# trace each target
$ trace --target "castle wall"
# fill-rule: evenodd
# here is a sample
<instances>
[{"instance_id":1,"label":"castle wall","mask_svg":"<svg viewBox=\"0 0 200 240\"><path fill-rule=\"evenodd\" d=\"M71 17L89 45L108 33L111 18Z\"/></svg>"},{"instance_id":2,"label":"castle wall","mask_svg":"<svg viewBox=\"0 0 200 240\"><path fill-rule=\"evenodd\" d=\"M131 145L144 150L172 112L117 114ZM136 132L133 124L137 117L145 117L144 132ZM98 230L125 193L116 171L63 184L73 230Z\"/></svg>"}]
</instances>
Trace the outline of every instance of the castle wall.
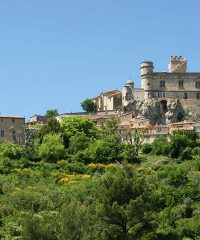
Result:
<instances>
[{"instance_id":1,"label":"castle wall","mask_svg":"<svg viewBox=\"0 0 200 240\"><path fill-rule=\"evenodd\" d=\"M156 73L156 72L151 74L145 75L142 76L141 80L143 84L142 88L144 88L144 90L151 90L170 91L200 91L200 73L170 73L166 72L162 73ZM198 87L195 85L198 84Z\"/></svg>"},{"instance_id":2,"label":"castle wall","mask_svg":"<svg viewBox=\"0 0 200 240\"><path fill-rule=\"evenodd\" d=\"M188 100L184 99L182 99L180 100L181 104L185 110L192 111L193 113L197 113L200 114L200 100L194 99L186 99Z\"/></svg>"},{"instance_id":3,"label":"castle wall","mask_svg":"<svg viewBox=\"0 0 200 240\"><path fill-rule=\"evenodd\" d=\"M142 85L144 89L145 93L144 95L145 99L152 98L165 98L163 99L172 98L176 98L180 100L184 109L195 112L200 113L200 73L170 73L166 72L162 73L157 72L141 76Z\"/></svg>"},{"instance_id":4,"label":"castle wall","mask_svg":"<svg viewBox=\"0 0 200 240\"><path fill-rule=\"evenodd\" d=\"M135 100L140 99L140 100L144 99L144 90L140 88L136 88L132 90L134 91L132 92L134 99L137 99Z\"/></svg>"}]
</instances>

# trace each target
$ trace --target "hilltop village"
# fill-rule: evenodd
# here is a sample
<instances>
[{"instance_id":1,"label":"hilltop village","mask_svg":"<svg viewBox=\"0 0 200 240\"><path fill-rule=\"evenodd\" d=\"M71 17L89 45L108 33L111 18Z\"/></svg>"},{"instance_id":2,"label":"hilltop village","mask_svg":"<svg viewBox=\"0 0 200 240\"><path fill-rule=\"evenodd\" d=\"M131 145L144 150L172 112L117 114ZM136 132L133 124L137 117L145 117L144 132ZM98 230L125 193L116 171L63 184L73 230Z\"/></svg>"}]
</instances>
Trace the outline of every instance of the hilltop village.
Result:
<instances>
[{"instance_id":1,"label":"hilltop village","mask_svg":"<svg viewBox=\"0 0 200 240\"><path fill-rule=\"evenodd\" d=\"M122 90L111 90L106 92L102 92L99 96L93 98L92 101L97 105L97 112L93 113L81 112L60 114L56 118L60 123L64 117L75 116L87 116L99 127L108 119L115 117L118 122L118 129L121 135L122 141L127 141L131 137L131 133L137 129L142 130L144 134L144 142L151 142L156 138L160 136L169 137L175 130L179 129L191 131L200 132L200 72L187 72L187 58L180 56L171 56L169 61L168 72L154 72L154 67L153 62L148 61L142 62L140 67L141 71L141 88L136 88L134 82L130 80L126 82ZM20 131L24 131L25 126L30 127L37 124L42 124L47 121L47 117L36 115L29 118L28 122L25 125L25 118L18 116L0 116L0 141L14 141Z\"/></svg>"},{"instance_id":2,"label":"hilltop village","mask_svg":"<svg viewBox=\"0 0 200 240\"><path fill-rule=\"evenodd\" d=\"M55 240L131 240L135 239L146 240L200 240L200 122L190 117L198 117L199 85L197 73L178 72L186 69L186 60L182 57L170 59L170 73L153 73L153 63L149 62L142 63L141 68L142 88L135 89L133 81L127 81L122 91L116 90L106 92L95 98L82 100L81 106L87 112L82 112L59 114L56 109L48 109L44 116L34 115L26 122L24 118L19 116L0 116L0 140L4 141L0 145L0 239ZM177 63L176 68L172 68L173 62Z\"/></svg>"}]
</instances>

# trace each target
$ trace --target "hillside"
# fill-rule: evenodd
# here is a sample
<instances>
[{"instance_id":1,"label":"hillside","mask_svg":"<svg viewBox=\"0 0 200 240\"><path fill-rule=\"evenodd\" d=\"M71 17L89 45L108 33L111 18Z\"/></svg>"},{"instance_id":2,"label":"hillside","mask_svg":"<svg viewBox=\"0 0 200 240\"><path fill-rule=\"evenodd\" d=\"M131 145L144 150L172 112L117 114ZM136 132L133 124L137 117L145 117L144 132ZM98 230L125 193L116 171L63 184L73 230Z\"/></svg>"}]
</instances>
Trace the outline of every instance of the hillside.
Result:
<instances>
[{"instance_id":1,"label":"hillside","mask_svg":"<svg viewBox=\"0 0 200 240\"><path fill-rule=\"evenodd\" d=\"M7 142L0 144L0 239L22 239L31 240L36 239L85 240L93 239L98 240L155 239L200 239L200 139L198 133L176 132L169 141L165 139L157 139L151 144L141 144L142 133L135 134L135 141L131 144L125 144L120 141L115 126L114 120L109 120L99 131L91 121L85 118L69 118L60 125L52 118L47 124L42 126L26 146L21 146Z\"/></svg>"}]
</instances>

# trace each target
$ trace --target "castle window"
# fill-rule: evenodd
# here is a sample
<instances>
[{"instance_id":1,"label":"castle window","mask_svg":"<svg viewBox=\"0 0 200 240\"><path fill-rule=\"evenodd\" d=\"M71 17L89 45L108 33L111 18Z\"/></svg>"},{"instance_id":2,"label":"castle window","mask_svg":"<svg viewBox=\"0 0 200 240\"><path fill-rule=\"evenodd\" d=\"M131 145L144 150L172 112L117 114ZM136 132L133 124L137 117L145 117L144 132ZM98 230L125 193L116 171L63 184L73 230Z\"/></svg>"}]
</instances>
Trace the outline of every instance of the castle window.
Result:
<instances>
[{"instance_id":1,"label":"castle window","mask_svg":"<svg viewBox=\"0 0 200 240\"><path fill-rule=\"evenodd\" d=\"M165 87L165 81L160 81L160 87Z\"/></svg>"},{"instance_id":2,"label":"castle window","mask_svg":"<svg viewBox=\"0 0 200 240\"><path fill-rule=\"evenodd\" d=\"M196 82L196 88L200 88L200 82Z\"/></svg>"},{"instance_id":3,"label":"castle window","mask_svg":"<svg viewBox=\"0 0 200 240\"><path fill-rule=\"evenodd\" d=\"M165 98L165 93L161 94L163 95L163 98Z\"/></svg>"},{"instance_id":4,"label":"castle window","mask_svg":"<svg viewBox=\"0 0 200 240\"><path fill-rule=\"evenodd\" d=\"M187 93L184 93L184 99L187 99L188 98Z\"/></svg>"},{"instance_id":5,"label":"castle window","mask_svg":"<svg viewBox=\"0 0 200 240\"><path fill-rule=\"evenodd\" d=\"M183 81L181 79L179 82L179 88L183 88Z\"/></svg>"},{"instance_id":6,"label":"castle window","mask_svg":"<svg viewBox=\"0 0 200 240\"><path fill-rule=\"evenodd\" d=\"M4 137L4 130L0 130L0 137Z\"/></svg>"},{"instance_id":7,"label":"castle window","mask_svg":"<svg viewBox=\"0 0 200 240\"><path fill-rule=\"evenodd\" d=\"M200 99L200 92L198 93L197 94L197 99Z\"/></svg>"}]
</instances>

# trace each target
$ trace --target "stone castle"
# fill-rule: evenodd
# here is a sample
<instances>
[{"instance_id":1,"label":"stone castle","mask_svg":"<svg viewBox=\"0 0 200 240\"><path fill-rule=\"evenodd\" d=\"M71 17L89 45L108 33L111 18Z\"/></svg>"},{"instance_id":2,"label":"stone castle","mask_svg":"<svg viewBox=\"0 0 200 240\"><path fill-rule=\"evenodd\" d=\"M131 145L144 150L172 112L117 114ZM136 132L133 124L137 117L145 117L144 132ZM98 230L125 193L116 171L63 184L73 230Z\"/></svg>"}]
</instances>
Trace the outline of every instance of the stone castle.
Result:
<instances>
[{"instance_id":1,"label":"stone castle","mask_svg":"<svg viewBox=\"0 0 200 240\"><path fill-rule=\"evenodd\" d=\"M158 124L168 124L179 121L190 116L198 118L198 114L200 114L200 72L187 72L187 61L185 57L179 56L171 56L169 63L169 72L154 72L153 62L149 61L142 62L140 67L141 71L141 88L135 88L133 81L129 80L124 86L123 91L114 90L104 93L102 93L97 97L93 99L96 104L99 111L113 110L122 107L122 109L128 112L133 112L137 116L142 116Z\"/></svg>"}]
</instances>

